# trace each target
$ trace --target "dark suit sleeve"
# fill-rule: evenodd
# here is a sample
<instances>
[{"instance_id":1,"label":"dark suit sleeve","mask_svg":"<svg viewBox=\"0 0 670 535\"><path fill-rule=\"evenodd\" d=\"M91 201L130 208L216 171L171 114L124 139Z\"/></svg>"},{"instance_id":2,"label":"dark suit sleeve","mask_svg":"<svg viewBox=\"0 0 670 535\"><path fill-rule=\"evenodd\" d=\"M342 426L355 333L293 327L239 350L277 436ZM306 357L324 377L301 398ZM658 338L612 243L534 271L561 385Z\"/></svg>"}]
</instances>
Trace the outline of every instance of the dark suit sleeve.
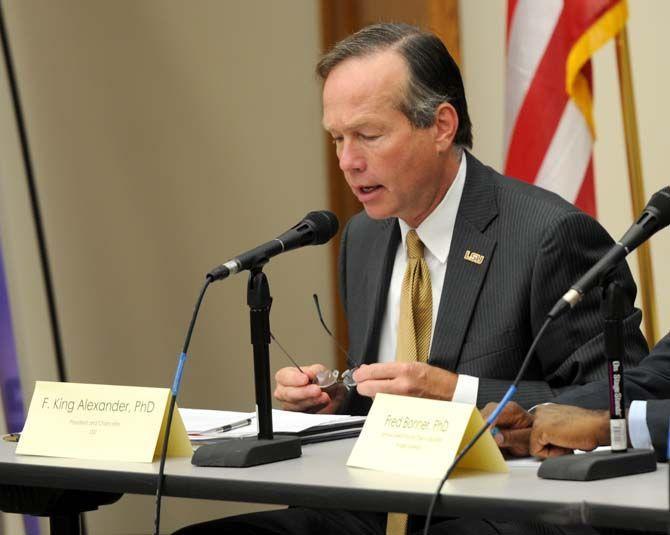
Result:
<instances>
[{"instance_id":1,"label":"dark suit sleeve","mask_svg":"<svg viewBox=\"0 0 670 535\"><path fill-rule=\"evenodd\" d=\"M665 461L667 457L668 439L668 431L670 415L670 400L655 400L647 401L646 414L647 425L651 436L653 446L656 452L658 461Z\"/></svg>"},{"instance_id":2,"label":"dark suit sleeve","mask_svg":"<svg viewBox=\"0 0 670 535\"><path fill-rule=\"evenodd\" d=\"M624 399L627 406L634 400L665 399L670 398L670 334L668 334L656 345L637 367L629 369L624 369ZM609 407L609 387L607 379L605 379L567 390L557 396L553 401L557 403L569 404L591 409L605 409Z\"/></svg>"},{"instance_id":3,"label":"dark suit sleeve","mask_svg":"<svg viewBox=\"0 0 670 535\"><path fill-rule=\"evenodd\" d=\"M544 402L572 387L605 378L606 370L602 331L603 323L600 307L600 291L594 290L576 307L550 325L539 343L525 379L521 381L515 399L525 407ZM606 231L592 218L582 212L571 212L561 217L547 229L535 259L528 297L531 335L536 336L553 305L573 283L604 255L613 243ZM633 307L637 287L625 262L611 275L611 280L617 280L623 288L627 299L629 312L624 322L626 357L623 365L631 367L637 364L648 351L644 338L639 329L642 313ZM482 405L489 401L498 401L510 385L510 381L496 380L480 377L477 405Z\"/></svg>"}]
</instances>

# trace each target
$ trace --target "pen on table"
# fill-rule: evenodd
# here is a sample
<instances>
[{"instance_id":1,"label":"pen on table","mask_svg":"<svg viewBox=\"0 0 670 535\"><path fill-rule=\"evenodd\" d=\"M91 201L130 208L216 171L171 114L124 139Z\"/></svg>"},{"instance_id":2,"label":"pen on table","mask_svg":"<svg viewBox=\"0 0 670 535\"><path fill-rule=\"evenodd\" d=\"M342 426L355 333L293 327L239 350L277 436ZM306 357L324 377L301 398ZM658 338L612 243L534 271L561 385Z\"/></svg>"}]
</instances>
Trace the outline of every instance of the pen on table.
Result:
<instances>
[{"instance_id":1,"label":"pen on table","mask_svg":"<svg viewBox=\"0 0 670 535\"><path fill-rule=\"evenodd\" d=\"M209 429L201 432L202 434L215 433L221 433L226 432L243 427L250 425L252 421L252 418L247 418L242 420L230 423L222 426Z\"/></svg>"},{"instance_id":2,"label":"pen on table","mask_svg":"<svg viewBox=\"0 0 670 535\"><path fill-rule=\"evenodd\" d=\"M4 441L13 442L18 442L20 438L21 433L16 432L18 433L13 433L7 434L2 437Z\"/></svg>"}]
</instances>

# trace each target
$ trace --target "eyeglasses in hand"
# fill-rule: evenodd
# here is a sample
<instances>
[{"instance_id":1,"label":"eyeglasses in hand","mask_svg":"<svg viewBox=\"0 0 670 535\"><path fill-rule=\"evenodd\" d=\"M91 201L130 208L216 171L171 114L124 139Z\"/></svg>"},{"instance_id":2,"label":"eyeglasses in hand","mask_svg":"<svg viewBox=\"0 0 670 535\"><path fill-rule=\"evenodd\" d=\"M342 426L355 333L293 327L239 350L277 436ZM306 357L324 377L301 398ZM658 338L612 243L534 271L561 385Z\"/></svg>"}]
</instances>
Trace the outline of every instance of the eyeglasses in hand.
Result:
<instances>
[{"instance_id":1,"label":"eyeglasses in hand","mask_svg":"<svg viewBox=\"0 0 670 535\"><path fill-rule=\"evenodd\" d=\"M358 367L345 370L342 374L337 370L325 370L317 373L315 380L310 381L318 386L322 389L327 389L339 383L343 384L347 390L349 390L356 387L356 382L352 376ZM348 353L339 343L326 324L321 311L317 294L312 294L320 322L326 332L333 340L340 351L348 358ZM278 346L281 351L301 373L307 375L278 341L272 332L270 333L271 339Z\"/></svg>"}]
</instances>

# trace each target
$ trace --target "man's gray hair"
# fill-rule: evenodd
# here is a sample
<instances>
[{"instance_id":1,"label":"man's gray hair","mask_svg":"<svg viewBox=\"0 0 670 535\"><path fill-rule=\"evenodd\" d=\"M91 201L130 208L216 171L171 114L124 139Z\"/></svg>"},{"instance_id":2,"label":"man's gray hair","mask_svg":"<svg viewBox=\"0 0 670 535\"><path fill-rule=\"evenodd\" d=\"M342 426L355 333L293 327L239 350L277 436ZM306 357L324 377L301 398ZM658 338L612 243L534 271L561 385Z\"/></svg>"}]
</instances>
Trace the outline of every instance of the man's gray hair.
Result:
<instances>
[{"instance_id":1,"label":"man's gray hair","mask_svg":"<svg viewBox=\"0 0 670 535\"><path fill-rule=\"evenodd\" d=\"M368 26L339 42L321 58L316 67L317 74L324 80L337 65L349 58L367 56L388 49L393 49L401 55L408 65L409 77L402 100L398 105L400 110L405 114L412 125L418 128L426 128L434 124L436 111L440 104L447 102L454 106L459 118L459 125L454 140L455 145L472 148L472 128L468 112L461 75L457 65L440 39L433 34L407 24L391 24L385 23Z\"/></svg>"}]
</instances>

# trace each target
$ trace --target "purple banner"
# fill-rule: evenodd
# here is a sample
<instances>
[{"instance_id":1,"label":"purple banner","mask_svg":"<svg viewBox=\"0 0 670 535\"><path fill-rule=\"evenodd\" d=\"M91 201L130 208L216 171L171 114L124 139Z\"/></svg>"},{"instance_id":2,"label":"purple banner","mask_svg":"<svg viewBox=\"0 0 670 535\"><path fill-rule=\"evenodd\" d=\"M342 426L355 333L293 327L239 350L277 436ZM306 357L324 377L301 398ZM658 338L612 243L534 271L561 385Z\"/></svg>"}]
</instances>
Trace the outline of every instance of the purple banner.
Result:
<instances>
[{"instance_id":1,"label":"purple banner","mask_svg":"<svg viewBox=\"0 0 670 535\"><path fill-rule=\"evenodd\" d=\"M12 318L9 306L9 298L5 275L5 268L2 258L2 251L0 251L0 387L2 391L2 401L5 411L5 419L8 431L14 433L22 430L24 421L23 408L23 397L21 393L21 380L19 376L19 366L16 356L16 346L14 342L14 333L12 329Z\"/></svg>"},{"instance_id":2,"label":"purple banner","mask_svg":"<svg viewBox=\"0 0 670 535\"><path fill-rule=\"evenodd\" d=\"M21 432L24 422L24 408L21 390L20 378L14 338L11 317L2 252L0 250L0 384L6 423L9 432Z\"/></svg>"},{"instance_id":3,"label":"purple banner","mask_svg":"<svg viewBox=\"0 0 670 535\"><path fill-rule=\"evenodd\" d=\"M0 387L6 424L9 432L21 432L25 421L24 408L19 371L11 318L11 314L2 253L0 248ZM27 535L39 535L39 526L37 517L24 516L24 527Z\"/></svg>"}]
</instances>

